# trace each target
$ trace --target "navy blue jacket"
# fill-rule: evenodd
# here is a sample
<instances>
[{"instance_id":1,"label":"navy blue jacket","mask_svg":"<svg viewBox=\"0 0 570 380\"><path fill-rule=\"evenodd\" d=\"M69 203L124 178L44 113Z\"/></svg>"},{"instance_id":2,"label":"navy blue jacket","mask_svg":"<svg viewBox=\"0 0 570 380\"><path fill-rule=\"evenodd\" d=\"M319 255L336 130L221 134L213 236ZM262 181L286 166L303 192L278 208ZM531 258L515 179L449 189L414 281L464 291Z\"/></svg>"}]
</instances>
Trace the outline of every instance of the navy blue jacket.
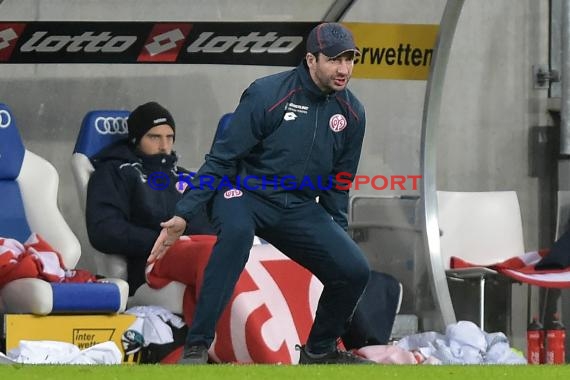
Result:
<instances>
[{"instance_id":1,"label":"navy blue jacket","mask_svg":"<svg viewBox=\"0 0 570 380\"><path fill-rule=\"evenodd\" d=\"M312 80L304 62L294 69L258 79L245 90L230 123L213 146L197 176L192 182L192 189L186 193L176 207L176 215L188 220L214 195L226 178L230 178L235 185L246 184L244 188L284 208L315 200L319 195L319 202L340 226L347 229L348 190L340 190L335 187L337 173L343 173L343 179L352 178L357 170L365 128L364 107L348 89L325 95ZM216 179L208 187L201 178Z\"/></svg>"},{"instance_id":2,"label":"navy blue jacket","mask_svg":"<svg viewBox=\"0 0 570 380\"><path fill-rule=\"evenodd\" d=\"M169 219L174 212L176 203L183 197L178 188L177 183L180 173L189 173L186 169L176 166L177 158L175 154L167 155L143 155L125 142L120 142L105 149L91 160L95 168L88 185L86 212L86 221L88 236L92 246L103 253L122 255L127 259L128 282L131 294L145 281L144 271L148 255L161 230L160 223ZM202 234L214 234L215 232L210 226L203 207L189 225L187 233ZM155 172L165 173L169 178L169 184L165 189L159 190L148 185L149 175Z\"/></svg>"}]
</instances>

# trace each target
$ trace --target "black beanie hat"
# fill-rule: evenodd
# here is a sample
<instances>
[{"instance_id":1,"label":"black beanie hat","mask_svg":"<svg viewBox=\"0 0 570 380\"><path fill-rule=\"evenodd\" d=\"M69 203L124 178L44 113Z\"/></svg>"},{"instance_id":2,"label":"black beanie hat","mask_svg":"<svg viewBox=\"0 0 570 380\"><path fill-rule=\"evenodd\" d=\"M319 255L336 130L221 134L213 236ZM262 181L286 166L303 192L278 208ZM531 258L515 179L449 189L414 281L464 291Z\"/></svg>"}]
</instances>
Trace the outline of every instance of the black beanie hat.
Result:
<instances>
[{"instance_id":1,"label":"black beanie hat","mask_svg":"<svg viewBox=\"0 0 570 380\"><path fill-rule=\"evenodd\" d=\"M152 101L139 106L131 112L127 120L129 141L135 146L139 143L141 138L152 128L159 125L166 124L170 126L175 133L175 122L170 112L165 108L156 102Z\"/></svg>"}]
</instances>

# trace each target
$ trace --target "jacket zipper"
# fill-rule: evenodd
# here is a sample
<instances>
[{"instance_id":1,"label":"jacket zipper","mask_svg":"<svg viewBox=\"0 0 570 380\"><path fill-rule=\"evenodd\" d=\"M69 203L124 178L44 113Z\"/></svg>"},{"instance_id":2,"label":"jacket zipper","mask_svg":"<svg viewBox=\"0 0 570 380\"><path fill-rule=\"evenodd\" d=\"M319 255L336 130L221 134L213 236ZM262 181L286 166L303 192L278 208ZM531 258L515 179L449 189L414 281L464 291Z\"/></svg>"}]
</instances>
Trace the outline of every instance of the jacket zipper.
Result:
<instances>
[{"instance_id":1,"label":"jacket zipper","mask_svg":"<svg viewBox=\"0 0 570 380\"><path fill-rule=\"evenodd\" d=\"M314 128L312 140L310 146L304 165L301 179L304 178L304 177L308 163L309 160L316 140L316 136L318 127L319 111L319 104L317 104L316 109L315 115Z\"/></svg>"}]
</instances>

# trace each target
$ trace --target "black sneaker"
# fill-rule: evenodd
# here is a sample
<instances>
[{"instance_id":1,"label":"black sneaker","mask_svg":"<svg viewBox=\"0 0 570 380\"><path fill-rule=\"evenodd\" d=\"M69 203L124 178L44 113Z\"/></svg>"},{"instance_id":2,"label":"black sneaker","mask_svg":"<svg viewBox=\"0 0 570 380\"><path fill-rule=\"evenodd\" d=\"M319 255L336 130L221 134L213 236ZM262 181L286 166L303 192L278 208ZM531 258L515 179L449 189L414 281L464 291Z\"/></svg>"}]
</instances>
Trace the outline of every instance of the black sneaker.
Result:
<instances>
[{"instance_id":1,"label":"black sneaker","mask_svg":"<svg viewBox=\"0 0 570 380\"><path fill-rule=\"evenodd\" d=\"M185 346L183 354L181 358L177 363L183 365L187 365L208 364L208 350L205 346L201 345L186 347Z\"/></svg>"},{"instance_id":2,"label":"black sneaker","mask_svg":"<svg viewBox=\"0 0 570 380\"><path fill-rule=\"evenodd\" d=\"M313 355L308 353L305 346L301 346L297 345L296 348L300 353L299 364L305 365L306 364L375 364L375 362L358 356L346 351L336 350L325 354L319 355Z\"/></svg>"}]
</instances>

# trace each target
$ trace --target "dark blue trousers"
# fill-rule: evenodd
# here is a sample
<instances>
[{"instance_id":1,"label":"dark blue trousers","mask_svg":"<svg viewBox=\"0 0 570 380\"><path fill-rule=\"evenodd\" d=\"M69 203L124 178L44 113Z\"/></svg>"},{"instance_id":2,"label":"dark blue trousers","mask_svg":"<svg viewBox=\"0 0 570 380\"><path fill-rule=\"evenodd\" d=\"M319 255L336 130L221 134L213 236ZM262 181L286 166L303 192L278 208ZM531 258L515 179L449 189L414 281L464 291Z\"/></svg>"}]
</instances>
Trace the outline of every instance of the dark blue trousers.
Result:
<instances>
[{"instance_id":1,"label":"dark blue trousers","mask_svg":"<svg viewBox=\"0 0 570 380\"><path fill-rule=\"evenodd\" d=\"M205 270L204 278L197 304L186 342L187 346L201 344L209 347L213 341L217 322L232 294L236 283L247 261L255 234L266 240L286 255L313 273L324 285L306 347L313 353L323 353L335 349L336 341L344 332L369 279L370 267L363 253L350 237L318 203L310 202L288 208L279 207L246 190L240 197L225 198L222 190L212 200L211 209L212 222L218 230L218 239Z\"/></svg>"}]
</instances>

